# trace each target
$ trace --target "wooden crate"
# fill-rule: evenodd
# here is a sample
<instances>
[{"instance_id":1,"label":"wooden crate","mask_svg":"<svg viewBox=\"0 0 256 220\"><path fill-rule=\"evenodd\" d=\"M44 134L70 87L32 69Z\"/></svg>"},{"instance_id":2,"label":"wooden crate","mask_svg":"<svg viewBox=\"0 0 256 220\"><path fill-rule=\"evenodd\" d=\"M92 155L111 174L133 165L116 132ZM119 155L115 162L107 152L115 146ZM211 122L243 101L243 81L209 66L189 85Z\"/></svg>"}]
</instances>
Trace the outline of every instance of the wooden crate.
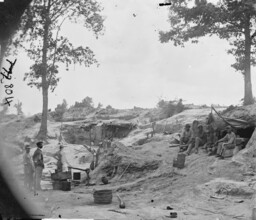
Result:
<instances>
[{"instance_id":1,"label":"wooden crate","mask_svg":"<svg viewBox=\"0 0 256 220\"><path fill-rule=\"evenodd\" d=\"M56 180L65 180L70 179L72 178L71 171L66 171L68 172L64 172L52 173L51 175L51 179L55 181Z\"/></svg>"}]
</instances>

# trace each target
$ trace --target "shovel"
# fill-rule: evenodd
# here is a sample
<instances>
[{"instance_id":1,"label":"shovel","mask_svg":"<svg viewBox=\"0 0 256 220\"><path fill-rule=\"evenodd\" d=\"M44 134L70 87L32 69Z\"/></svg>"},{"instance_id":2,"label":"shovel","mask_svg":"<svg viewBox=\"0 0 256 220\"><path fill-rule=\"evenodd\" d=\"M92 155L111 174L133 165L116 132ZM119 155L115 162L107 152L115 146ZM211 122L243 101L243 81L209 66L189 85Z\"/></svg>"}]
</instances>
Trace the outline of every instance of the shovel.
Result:
<instances>
[{"instance_id":1,"label":"shovel","mask_svg":"<svg viewBox=\"0 0 256 220\"><path fill-rule=\"evenodd\" d=\"M119 200L119 206L122 210L123 209L125 208L125 204L123 200L122 200L118 194L119 193L116 193Z\"/></svg>"}]
</instances>

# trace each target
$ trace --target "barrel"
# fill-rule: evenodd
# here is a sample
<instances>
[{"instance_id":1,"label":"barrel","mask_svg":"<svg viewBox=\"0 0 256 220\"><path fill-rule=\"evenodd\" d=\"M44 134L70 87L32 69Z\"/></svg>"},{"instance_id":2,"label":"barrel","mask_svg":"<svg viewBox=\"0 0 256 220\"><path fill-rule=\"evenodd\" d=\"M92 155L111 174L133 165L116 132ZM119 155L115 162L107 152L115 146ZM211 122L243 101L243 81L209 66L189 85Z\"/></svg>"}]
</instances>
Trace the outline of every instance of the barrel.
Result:
<instances>
[{"instance_id":1,"label":"barrel","mask_svg":"<svg viewBox=\"0 0 256 220\"><path fill-rule=\"evenodd\" d=\"M94 199L94 203L97 204L111 204L112 202L112 190L96 190L98 191L94 191L93 195Z\"/></svg>"},{"instance_id":2,"label":"barrel","mask_svg":"<svg viewBox=\"0 0 256 220\"><path fill-rule=\"evenodd\" d=\"M64 191L70 191L71 189L71 182L69 181L61 181L61 190Z\"/></svg>"}]
</instances>

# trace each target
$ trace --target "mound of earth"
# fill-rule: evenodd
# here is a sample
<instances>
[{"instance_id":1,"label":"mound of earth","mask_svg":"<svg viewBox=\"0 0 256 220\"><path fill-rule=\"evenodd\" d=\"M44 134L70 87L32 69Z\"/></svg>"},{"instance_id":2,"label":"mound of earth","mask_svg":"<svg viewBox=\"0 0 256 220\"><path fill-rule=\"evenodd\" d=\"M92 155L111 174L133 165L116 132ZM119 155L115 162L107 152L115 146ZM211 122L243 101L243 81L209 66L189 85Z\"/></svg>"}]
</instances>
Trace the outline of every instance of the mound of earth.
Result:
<instances>
[{"instance_id":1,"label":"mound of earth","mask_svg":"<svg viewBox=\"0 0 256 220\"><path fill-rule=\"evenodd\" d=\"M249 183L231 180L229 179L219 178L217 178L200 186L199 187L204 193L209 192L212 197L215 194L222 195L222 194L231 196L248 197L250 198L254 193L255 191L250 185Z\"/></svg>"},{"instance_id":2,"label":"mound of earth","mask_svg":"<svg viewBox=\"0 0 256 220\"><path fill-rule=\"evenodd\" d=\"M114 142L100 160L99 164L96 168L91 174L96 181L100 181L103 176L105 176L109 179L113 179L118 180L122 178L125 179L130 176L134 179L144 176L148 173L158 169L161 163L161 160L157 160L149 153L142 154L138 154L135 150L126 146L119 142Z\"/></svg>"},{"instance_id":3,"label":"mound of earth","mask_svg":"<svg viewBox=\"0 0 256 220\"><path fill-rule=\"evenodd\" d=\"M179 132L181 131L185 124L189 123L190 124L195 120L197 120L202 123L205 123L208 116L211 112L211 108L202 108L198 109L192 109L186 110L169 118L161 120L156 122L155 128L155 132L160 133L166 132L170 133L174 133ZM147 125L144 125L140 128L147 128L151 127L151 123ZM223 110L223 108L219 108L218 110Z\"/></svg>"},{"instance_id":4,"label":"mound of earth","mask_svg":"<svg viewBox=\"0 0 256 220\"><path fill-rule=\"evenodd\" d=\"M240 119L251 122L256 122L256 104L251 105L238 107L235 107L235 108L225 113L224 116L227 117L233 118Z\"/></svg>"}]
</instances>

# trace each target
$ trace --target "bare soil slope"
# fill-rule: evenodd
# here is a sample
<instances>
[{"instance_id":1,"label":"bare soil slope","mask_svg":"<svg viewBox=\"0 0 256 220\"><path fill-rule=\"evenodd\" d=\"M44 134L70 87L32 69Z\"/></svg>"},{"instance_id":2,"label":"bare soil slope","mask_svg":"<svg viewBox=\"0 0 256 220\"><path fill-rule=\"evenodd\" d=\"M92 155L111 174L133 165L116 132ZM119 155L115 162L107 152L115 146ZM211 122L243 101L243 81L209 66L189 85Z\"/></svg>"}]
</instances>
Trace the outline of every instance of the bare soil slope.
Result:
<instances>
[{"instance_id":1,"label":"bare soil slope","mask_svg":"<svg viewBox=\"0 0 256 220\"><path fill-rule=\"evenodd\" d=\"M181 169L173 168L172 164L178 153L178 148L170 148L170 143L176 137L174 133L180 130L184 123L191 122L195 119L204 120L210 109L200 111L183 113L157 123L160 127L159 132L152 137L146 137L150 129L141 127L134 131L126 139L114 141L111 148L101 155L99 165L91 174L95 186L86 186L82 184L78 186L72 186L72 190L67 192L61 191L54 191L50 188L49 175L55 168L55 162L52 158L52 154L58 149L56 136L59 132L60 123L49 122L50 139L44 149L46 161L46 168L44 172L44 182L42 186L46 189L36 196L26 191L26 198L31 200L40 207L45 217L60 218L128 219L169 219L170 212L178 212L178 220L213 220L250 219L255 190L256 177L254 177L255 171L232 159L219 160L214 157L209 157L202 151L186 158L185 168ZM5 142L19 143L27 136L32 136L38 129L39 125L25 121L19 122L15 121L1 123L2 134L4 134ZM87 163L80 163L78 159L85 155L87 162L91 161L90 154L80 145L73 145L67 144L66 151L71 164L83 168L88 167ZM93 190L110 189L114 192L112 204L106 205L95 205L93 199ZM170 124L170 130L175 123L178 123L177 128L173 130L174 134L170 135L163 135L161 130L166 124ZM117 192L126 203L126 209L120 209L116 194ZM13 170L16 172L18 167L22 173L21 154L20 154ZM103 185L100 180L102 176L107 176L109 184ZM138 144L138 140L145 138L145 141ZM22 177L18 180L22 187ZM168 205L174 210L166 210ZM113 174L114 167L118 170ZM250 170L251 175L247 175Z\"/></svg>"}]
</instances>

